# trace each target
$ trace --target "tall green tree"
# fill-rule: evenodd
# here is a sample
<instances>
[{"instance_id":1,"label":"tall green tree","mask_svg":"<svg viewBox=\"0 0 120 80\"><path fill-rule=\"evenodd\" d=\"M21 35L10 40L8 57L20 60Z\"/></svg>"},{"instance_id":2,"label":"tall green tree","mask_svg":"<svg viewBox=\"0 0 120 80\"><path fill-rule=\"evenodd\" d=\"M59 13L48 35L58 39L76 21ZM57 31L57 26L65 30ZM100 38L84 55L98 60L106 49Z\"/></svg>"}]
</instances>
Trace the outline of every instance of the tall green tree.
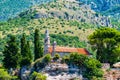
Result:
<instances>
[{"instance_id":1,"label":"tall green tree","mask_svg":"<svg viewBox=\"0 0 120 80\"><path fill-rule=\"evenodd\" d=\"M120 42L120 32L115 29L111 28L99 28L101 29L97 29L94 33L90 35L88 39L89 39L89 41L93 48L97 50L97 53L96 58L102 62L102 63L106 62L104 63L111 63L112 64L118 61L119 58L120 60L120 49L119 51L117 48L120 48L119 46ZM117 49L116 53L115 51L116 49ZM114 55L114 59L112 59L113 57Z\"/></svg>"},{"instance_id":2,"label":"tall green tree","mask_svg":"<svg viewBox=\"0 0 120 80\"><path fill-rule=\"evenodd\" d=\"M3 62L5 68L10 69L11 68L15 68L19 66L19 64L21 57L19 50L19 46L17 42L16 41L16 37L11 35L10 38L10 40L8 40L4 49L3 53L4 57Z\"/></svg>"},{"instance_id":3,"label":"tall green tree","mask_svg":"<svg viewBox=\"0 0 120 80\"><path fill-rule=\"evenodd\" d=\"M38 29L35 29L34 38L34 60L35 60L43 56L43 50L42 46L40 42L40 38L39 31Z\"/></svg>"},{"instance_id":4,"label":"tall green tree","mask_svg":"<svg viewBox=\"0 0 120 80\"><path fill-rule=\"evenodd\" d=\"M32 61L33 57L32 58L32 53L31 53L29 41L26 40L26 37L24 33L21 39L21 53L22 57L21 62L21 66L29 65Z\"/></svg>"},{"instance_id":5,"label":"tall green tree","mask_svg":"<svg viewBox=\"0 0 120 80\"><path fill-rule=\"evenodd\" d=\"M25 34L23 34L21 38L21 54L22 56L26 56L25 47L26 47L26 43L27 43Z\"/></svg>"}]
</instances>

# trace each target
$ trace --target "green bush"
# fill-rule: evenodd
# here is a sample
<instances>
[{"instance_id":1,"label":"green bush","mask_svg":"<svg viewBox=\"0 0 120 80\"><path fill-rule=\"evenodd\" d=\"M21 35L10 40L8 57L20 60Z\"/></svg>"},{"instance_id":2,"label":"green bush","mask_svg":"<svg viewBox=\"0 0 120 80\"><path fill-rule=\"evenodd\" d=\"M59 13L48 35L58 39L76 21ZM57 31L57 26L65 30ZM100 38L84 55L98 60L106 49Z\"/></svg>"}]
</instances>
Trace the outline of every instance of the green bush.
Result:
<instances>
[{"instance_id":1,"label":"green bush","mask_svg":"<svg viewBox=\"0 0 120 80\"><path fill-rule=\"evenodd\" d=\"M46 54L43 58L42 62L46 63L46 64L50 62L51 60L51 56L48 52L48 54Z\"/></svg>"},{"instance_id":2,"label":"green bush","mask_svg":"<svg viewBox=\"0 0 120 80\"><path fill-rule=\"evenodd\" d=\"M66 55L62 57L62 61L60 62L64 63L68 63L70 59L70 56Z\"/></svg>"},{"instance_id":3,"label":"green bush","mask_svg":"<svg viewBox=\"0 0 120 80\"><path fill-rule=\"evenodd\" d=\"M30 80L46 80L47 77L41 73L33 72L31 76L30 75Z\"/></svg>"},{"instance_id":4,"label":"green bush","mask_svg":"<svg viewBox=\"0 0 120 80\"><path fill-rule=\"evenodd\" d=\"M2 69L0 69L0 80L11 80L11 77L6 70Z\"/></svg>"},{"instance_id":5,"label":"green bush","mask_svg":"<svg viewBox=\"0 0 120 80\"><path fill-rule=\"evenodd\" d=\"M11 80L21 80L17 77L19 76L12 76Z\"/></svg>"},{"instance_id":6,"label":"green bush","mask_svg":"<svg viewBox=\"0 0 120 80\"><path fill-rule=\"evenodd\" d=\"M103 76L103 71L101 69L102 65L101 65L100 61L97 60L93 58L89 58L84 61L85 68L86 66L86 70L84 76L85 78L86 76L89 80L101 80L101 79ZM94 78L95 79L93 79L93 78Z\"/></svg>"},{"instance_id":7,"label":"green bush","mask_svg":"<svg viewBox=\"0 0 120 80\"><path fill-rule=\"evenodd\" d=\"M54 61L55 59L55 61L59 59L60 57L61 56L57 53L56 53L53 58Z\"/></svg>"}]
</instances>

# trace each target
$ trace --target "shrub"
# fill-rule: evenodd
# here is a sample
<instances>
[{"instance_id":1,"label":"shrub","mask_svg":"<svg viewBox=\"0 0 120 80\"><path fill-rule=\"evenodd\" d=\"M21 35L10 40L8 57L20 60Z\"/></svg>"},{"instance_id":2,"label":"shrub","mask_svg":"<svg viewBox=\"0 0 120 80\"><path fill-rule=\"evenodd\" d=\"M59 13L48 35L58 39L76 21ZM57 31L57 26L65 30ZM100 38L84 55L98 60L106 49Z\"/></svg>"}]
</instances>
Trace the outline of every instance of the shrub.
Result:
<instances>
[{"instance_id":1,"label":"shrub","mask_svg":"<svg viewBox=\"0 0 120 80\"><path fill-rule=\"evenodd\" d=\"M54 61L55 59L55 61L59 59L60 57L61 56L57 53L56 53L53 58Z\"/></svg>"},{"instance_id":2,"label":"shrub","mask_svg":"<svg viewBox=\"0 0 120 80\"><path fill-rule=\"evenodd\" d=\"M42 62L47 63L49 63L51 60L51 55L50 54L46 54L43 58Z\"/></svg>"},{"instance_id":3,"label":"shrub","mask_svg":"<svg viewBox=\"0 0 120 80\"><path fill-rule=\"evenodd\" d=\"M47 77L41 73L33 72L31 76L30 75L30 80L46 80Z\"/></svg>"},{"instance_id":4,"label":"shrub","mask_svg":"<svg viewBox=\"0 0 120 80\"><path fill-rule=\"evenodd\" d=\"M62 57L62 61L60 62L65 63L69 63L70 57L67 55L66 55Z\"/></svg>"},{"instance_id":5,"label":"shrub","mask_svg":"<svg viewBox=\"0 0 120 80\"><path fill-rule=\"evenodd\" d=\"M0 69L0 80L11 80L11 77L8 73L8 72L3 69Z\"/></svg>"},{"instance_id":6,"label":"shrub","mask_svg":"<svg viewBox=\"0 0 120 80\"><path fill-rule=\"evenodd\" d=\"M36 60L33 64L33 65L35 69L35 71L38 71L38 67L39 69L43 69L45 66L46 65L42 62L43 58L40 58Z\"/></svg>"},{"instance_id":7,"label":"shrub","mask_svg":"<svg viewBox=\"0 0 120 80\"><path fill-rule=\"evenodd\" d=\"M103 77L103 71L101 70L101 64L100 61L97 60L93 58L89 58L84 61L84 64L86 68L86 70L84 76L87 77L89 80L101 80L101 78ZM94 79L93 79L94 78ZM95 79L96 78L96 79Z\"/></svg>"}]
</instances>

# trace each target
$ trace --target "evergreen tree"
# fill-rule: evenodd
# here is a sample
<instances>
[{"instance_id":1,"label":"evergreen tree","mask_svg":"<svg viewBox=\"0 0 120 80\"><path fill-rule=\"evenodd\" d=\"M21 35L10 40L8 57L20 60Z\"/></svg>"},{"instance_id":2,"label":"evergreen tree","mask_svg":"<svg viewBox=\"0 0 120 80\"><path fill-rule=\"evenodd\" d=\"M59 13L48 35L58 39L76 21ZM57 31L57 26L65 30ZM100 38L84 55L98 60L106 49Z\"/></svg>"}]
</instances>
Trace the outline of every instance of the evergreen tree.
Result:
<instances>
[{"instance_id":1,"label":"evergreen tree","mask_svg":"<svg viewBox=\"0 0 120 80\"><path fill-rule=\"evenodd\" d=\"M24 33L21 39L21 54L22 56L26 56L26 50L25 52L26 43L27 43L25 34Z\"/></svg>"},{"instance_id":2,"label":"evergreen tree","mask_svg":"<svg viewBox=\"0 0 120 80\"><path fill-rule=\"evenodd\" d=\"M21 56L22 54L21 66L29 65L32 61L33 58L32 55L30 48L29 41L26 41L26 37L24 33L21 39Z\"/></svg>"},{"instance_id":3,"label":"evergreen tree","mask_svg":"<svg viewBox=\"0 0 120 80\"><path fill-rule=\"evenodd\" d=\"M101 29L97 29L94 33L90 35L88 39L89 39L89 43L91 44L93 49L97 50L97 56L96 56L98 60L99 60L103 63L110 63L112 64L118 62L120 59L120 45L119 47L120 43L120 32L118 30L111 28L99 28Z\"/></svg>"},{"instance_id":4,"label":"evergreen tree","mask_svg":"<svg viewBox=\"0 0 120 80\"><path fill-rule=\"evenodd\" d=\"M27 46L28 50L27 48L28 57L32 60L33 60L33 56L31 50L30 49L30 45L28 40L27 42Z\"/></svg>"},{"instance_id":5,"label":"evergreen tree","mask_svg":"<svg viewBox=\"0 0 120 80\"><path fill-rule=\"evenodd\" d=\"M19 66L19 61L20 63L21 56L19 52L18 43L16 41L16 37L14 36L10 36L10 39L7 43L4 49L3 53L4 57L3 61L4 67L8 69L13 68L15 68Z\"/></svg>"},{"instance_id":6,"label":"evergreen tree","mask_svg":"<svg viewBox=\"0 0 120 80\"><path fill-rule=\"evenodd\" d=\"M39 36L40 38L39 34L39 30L37 29L35 30L34 39L34 55L35 53L34 58L35 60L43 56L43 49L41 43L40 45L40 40Z\"/></svg>"}]
</instances>

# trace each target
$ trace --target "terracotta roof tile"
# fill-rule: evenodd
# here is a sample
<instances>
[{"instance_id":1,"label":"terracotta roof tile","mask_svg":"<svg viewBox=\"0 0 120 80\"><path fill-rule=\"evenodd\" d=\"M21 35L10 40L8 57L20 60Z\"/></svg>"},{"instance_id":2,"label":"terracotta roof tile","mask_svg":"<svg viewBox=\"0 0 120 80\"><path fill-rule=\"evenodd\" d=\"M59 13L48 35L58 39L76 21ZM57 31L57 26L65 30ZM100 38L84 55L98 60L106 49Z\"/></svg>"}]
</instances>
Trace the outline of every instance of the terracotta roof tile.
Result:
<instances>
[{"instance_id":1,"label":"terracotta roof tile","mask_svg":"<svg viewBox=\"0 0 120 80\"><path fill-rule=\"evenodd\" d=\"M74 52L82 54L89 55L89 52L84 48L73 48L65 47L61 47L57 46L55 49L56 54L58 52L59 53L60 52L73 53ZM53 46L49 47L49 53L52 53L53 51L53 47L51 47Z\"/></svg>"}]
</instances>

